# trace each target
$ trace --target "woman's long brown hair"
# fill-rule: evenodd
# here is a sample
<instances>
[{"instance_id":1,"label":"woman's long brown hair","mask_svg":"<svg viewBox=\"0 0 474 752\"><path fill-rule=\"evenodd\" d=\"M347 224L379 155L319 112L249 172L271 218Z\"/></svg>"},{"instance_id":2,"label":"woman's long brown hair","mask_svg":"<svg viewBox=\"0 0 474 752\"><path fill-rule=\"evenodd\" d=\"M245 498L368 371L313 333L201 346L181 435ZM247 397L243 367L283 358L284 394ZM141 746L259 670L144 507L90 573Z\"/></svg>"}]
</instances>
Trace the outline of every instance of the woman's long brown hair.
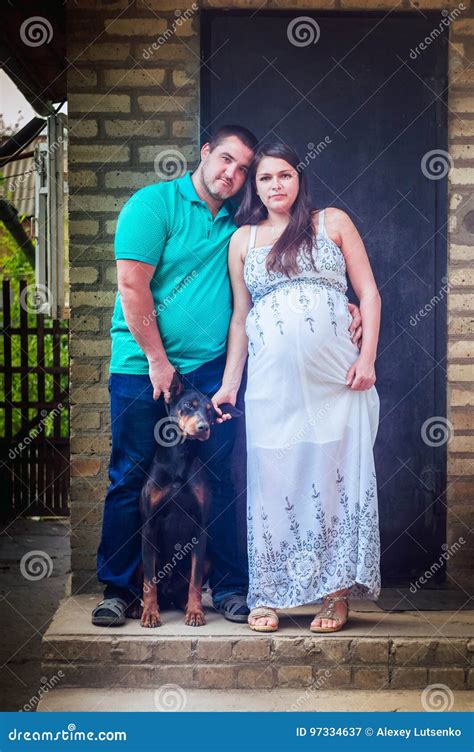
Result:
<instances>
[{"instance_id":1,"label":"woman's long brown hair","mask_svg":"<svg viewBox=\"0 0 474 752\"><path fill-rule=\"evenodd\" d=\"M254 225L259 223L268 217L268 211L258 196L256 190L256 173L259 165L264 157L274 157L285 160L298 172L299 180L299 191L291 210L290 221L281 236L274 244L266 259L266 267L269 272L274 271L282 273L289 277L299 272L297 260L299 253L304 254L316 271L312 250L315 233L312 218L312 212L306 179L303 171L297 170L301 162L295 150L290 146L281 142L275 141L265 143L259 147L251 164L242 202L235 216L235 220L238 226L247 224Z\"/></svg>"}]
</instances>

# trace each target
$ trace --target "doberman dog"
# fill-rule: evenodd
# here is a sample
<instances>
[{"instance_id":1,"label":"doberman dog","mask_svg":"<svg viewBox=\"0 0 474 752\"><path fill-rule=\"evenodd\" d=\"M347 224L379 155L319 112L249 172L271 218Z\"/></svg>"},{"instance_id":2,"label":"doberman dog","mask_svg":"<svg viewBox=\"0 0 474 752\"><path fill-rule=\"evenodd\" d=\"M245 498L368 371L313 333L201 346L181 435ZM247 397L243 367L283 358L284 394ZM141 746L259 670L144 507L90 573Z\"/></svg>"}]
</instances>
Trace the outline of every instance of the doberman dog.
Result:
<instances>
[{"instance_id":1,"label":"doberman dog","mask_svg":"<svg viewBox=\"0 0 474 752\"><path fill-rule=\"evenodd\" d=\"M197 441L207 440L218 415L210 399L195 389L185 389L177 371L170 387L170 399L167 405L168 416L159 421L155 429L155 437L159 444L140 497L140 509L142 518L143 608L140 625L149 628L161 626L160 607L174 606L185 611L185 624L192 626L200 626L206 623L202 605L202 586L208 576L209 564L206 554L207 535L206 530L211 502L211 493L206 471L197 453ZM234 417L243 413L227 403L219 408Z\"/></svg>"}]
</instances>

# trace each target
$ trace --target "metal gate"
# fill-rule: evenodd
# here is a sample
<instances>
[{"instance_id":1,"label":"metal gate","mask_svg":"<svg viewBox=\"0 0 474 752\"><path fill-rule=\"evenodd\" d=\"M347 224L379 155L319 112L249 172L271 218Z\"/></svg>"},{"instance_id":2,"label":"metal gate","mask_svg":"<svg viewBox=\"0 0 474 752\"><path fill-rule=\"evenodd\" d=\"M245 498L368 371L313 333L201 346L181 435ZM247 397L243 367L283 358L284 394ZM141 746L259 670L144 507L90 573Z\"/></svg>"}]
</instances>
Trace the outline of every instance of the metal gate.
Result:
<instances>
[{"instance_id":1,"label":"metal gate","mask_svg":"<svg viewBox=\"0 0 474 752\"><path fill-rule=\"evenodd\" d=\"M2 333L0 367L3 382L0 386L0 451L1 517L3 521L22 516L68 516L69 455L68 322L52 321L36 311L39 307L34 297L34 285L29 285L26 280L14 281L4 280L2 286Z\"/></svg>"}]
</instances>

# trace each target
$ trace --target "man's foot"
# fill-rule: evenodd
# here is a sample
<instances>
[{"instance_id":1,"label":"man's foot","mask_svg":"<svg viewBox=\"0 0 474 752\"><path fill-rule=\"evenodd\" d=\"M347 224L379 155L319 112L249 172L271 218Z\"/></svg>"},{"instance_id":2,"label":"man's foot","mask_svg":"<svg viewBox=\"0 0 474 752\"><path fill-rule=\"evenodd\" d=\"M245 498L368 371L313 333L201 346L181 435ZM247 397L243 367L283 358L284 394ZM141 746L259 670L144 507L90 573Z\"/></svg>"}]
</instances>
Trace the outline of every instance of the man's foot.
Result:
<instances>
[{"instance_id":1,"label":"man's foot","mask_svg":"<svg viewBox=\"0 0 474 752\"><path fill-rule=\"evenodd\" d=\"M223 614L226 619L233 622L242 623L246 623L250 612L246 600L246 596L241 594L228 595L214 607L219 613Z\"/></svg>"},{"instance_id":2,"label":"man's foot","mask_svg":"<svg viewBox=\"0 0 474 752\"><path fill-rule=\"evenodd\" d=\"M268 607L258 607L251 610L248 619L248 623L251 629L255 631L270 632L277 631L279 624L279 619L275 610Z\"/></svg>"},{"instance_id":3,"label":"man's foot","mask_svg":"<svg viewBox=\"0 0 474 752\"><path fill-rule=\"evenodd\" d=\"M315 616L310 626L310 630L314 632L330 632L340 630L346 623L348 619L349 608L347 596L341 593L331 594L325 597L322 607Z\"/></svg>"},{"instance_id":4,"label":"man's foot","mask_svg":"<svg viewBox=\"0 0 474 752\"><path fill-rule=\"evenodd\" d=\"M126 612L128 604L125 600L119 597L111 597L109 598L105 598L96 605L92 612L92 624L99 626L104 626L108 627L113 626L122 626L125 622Z\"/></svg>"}]
</instances>

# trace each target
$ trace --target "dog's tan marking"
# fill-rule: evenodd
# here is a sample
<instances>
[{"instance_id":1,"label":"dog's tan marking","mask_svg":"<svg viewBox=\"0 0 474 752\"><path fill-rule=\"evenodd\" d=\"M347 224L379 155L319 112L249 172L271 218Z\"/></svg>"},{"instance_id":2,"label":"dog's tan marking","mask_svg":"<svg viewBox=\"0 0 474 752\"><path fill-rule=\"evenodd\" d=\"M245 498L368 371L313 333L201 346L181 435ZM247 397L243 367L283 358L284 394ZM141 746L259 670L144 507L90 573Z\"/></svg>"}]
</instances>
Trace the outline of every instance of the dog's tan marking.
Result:
<instances>
[{"instance_id":1,"label":"dog's tan marking","mask_svg":"<svg viewBox=\"0 0 474 752\"><path fill-rule=\"evenodd\" d=\"M200 435L201 432L199 431L197 426L200 421L200 417L194 415L190 416L180 416L178 423L181 430L188 435L193 436Z\"/></svg>"},{"instance_id":2,"label":"dog's tan marking","mask_svg":"<svg viewBox=\"0 0 474 752\"><path fill-rule=\"evenodd\" d=\"M149 490L149 496L150 504L153 509L158 505L169 492L171 489L171 485L168 485L161 489L156 486L151 486Z\"/></svg>"}]
</instances>

